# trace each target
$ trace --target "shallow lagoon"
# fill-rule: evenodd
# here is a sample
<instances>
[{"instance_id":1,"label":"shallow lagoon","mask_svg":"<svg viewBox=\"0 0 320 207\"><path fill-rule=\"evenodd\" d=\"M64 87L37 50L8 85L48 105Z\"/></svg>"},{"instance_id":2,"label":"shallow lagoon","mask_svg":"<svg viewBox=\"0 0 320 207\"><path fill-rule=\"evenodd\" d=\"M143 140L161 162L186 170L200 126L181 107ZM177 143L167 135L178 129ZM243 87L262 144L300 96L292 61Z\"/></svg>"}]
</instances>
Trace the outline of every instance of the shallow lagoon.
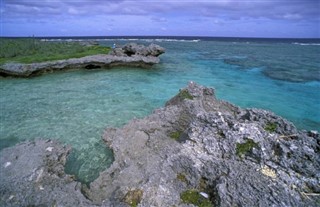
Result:
<instances>
[{"instance_id":1,"label":"shallow lagoon","mask_svg":"<svg viewBox=\"0 0 320 207\"><path fill-rule=\"evenodd\" d=\"M13 145L22 140L28 140L37 138L56 139L72 146L74 150L69 159L66 171L70 173L76 173L81 181L88 182L97 176L99 172L112 163L112 154L110 150L104 148L101 137L105 128L122 126L133 118L141 118L151 113L155 108L162 107L167 100L174 95L191 80L207 86L215 87L218 98L227 100L242 107L253 107L271 110L293 122L300 129L313 129L320 130L320 61L316 58L320 51L320 45L273 42L267 42L196 41L152 40L148 39L140 41L146 45L152 41L165 47L167 51L161 58L161 63L149 69L127 68L117 68L105 70L88 71L84 70L62 72L26 79L1 78L0 99L1 113L0 143L2 148ZM100 44L111 45L115 42L119 44L125 44L126 40L103 40Z\"/></svg>"}]
</instances>

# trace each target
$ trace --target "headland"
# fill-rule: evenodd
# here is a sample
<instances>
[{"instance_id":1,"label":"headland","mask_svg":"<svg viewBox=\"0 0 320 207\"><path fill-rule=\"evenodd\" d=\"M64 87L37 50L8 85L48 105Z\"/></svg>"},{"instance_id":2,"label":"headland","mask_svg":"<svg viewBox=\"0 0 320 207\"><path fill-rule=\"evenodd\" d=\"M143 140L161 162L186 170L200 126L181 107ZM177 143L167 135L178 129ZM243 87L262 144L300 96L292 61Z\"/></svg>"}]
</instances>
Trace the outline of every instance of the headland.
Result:
<instances>
[{"instance_id":1,"label":"headland","mask_svg":"<svg viewBox=\"0 0 320 207\"><path fill-rule=\"evenodd\" d=\"M70 149L55 142L38 140L17 145L0 151L1 165L1 204L7 206L47 205L68 206L80 205L85 206L222 206L319 206L320 138L317 131L300 131L290 122L269 111L258 109L243 109L228 102L216 99L214 89L205 87L191 81L186 88L180 90L178 94L168 101L164 107L157 109L150 115L142 119L134 119L122 128L107 128L102 139L113 151L115 159L111 167L100 173L99 177L88 186L82 185L71 176L64 173L63 168L66 157Z\"/></svg>"},{"instance_id":2,"label":"headland","mask_svg":"<svg viewBox=\"0 0 320 207\"><path fill-rule=\"evenodd\" d=\"M90 69L109 68L117 66L144 67L149 67L160 62L160 60L158 56L165 52L165 49L155 44L150 44L149 46L139 45L135 43L130 43L121 47L115 48L110 51L109 54L100 54L87 56L78 58L74 58L59 60L35 63L19 63L11 62L0 65L0 76L27 77L34 76L42 74L56 71L78 69Z\"/></svg>"}]
</instances>

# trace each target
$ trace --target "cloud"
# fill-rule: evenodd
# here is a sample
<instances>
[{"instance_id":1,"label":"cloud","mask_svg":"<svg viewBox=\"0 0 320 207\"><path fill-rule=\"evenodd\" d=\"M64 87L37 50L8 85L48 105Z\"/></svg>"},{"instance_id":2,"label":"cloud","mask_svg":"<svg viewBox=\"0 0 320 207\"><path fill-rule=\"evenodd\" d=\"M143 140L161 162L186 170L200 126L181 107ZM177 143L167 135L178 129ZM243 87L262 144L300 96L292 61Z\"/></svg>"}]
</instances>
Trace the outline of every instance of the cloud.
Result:
<instances>
[{"instance_id":1,"label":"cloud","mask_svg":"<svg viewBox=\"0 0 320 207\"><path fill-rule=\"evenodd\" d=\"M41 1L35 0L3 0L4 15L9 15L13 13L18 13L24 16L32 17L44 13L48 15L63 15L67 12L72 15L79 15L88 14L93 15L97 14L112 15L118 14L125 15L152 15L157 14L170 15L191 15L203 17L222 17L232 19L255 18L261 18L276 19L280 18L288 20L295 20L315 17L319 18L319 12L320 6L318 0L270 0L266 1L244 0L240 1L236 0L190 1L189 0L181 1L171 1L167 0L157 1L148 1L144 0L138 1L123 1L110 0L106 1L88 0L45 0Z\"/></svg>"},{"instance_id":2,"label":"cloud","mask_svg":"<svg viewBox=\"0 0 320 207\"><path fill-rule=\"evenodd\" d=\"M15 22L16 24L29 23L36 23L40 20L49 24L61 25L65 22L71 22L80 26L77 22L85 22L89 24L93 21L101 23L115 18L117 27L125 27L135 30L134 27L143 28L147 31L157 28L167 27L167 32L173 31L169 28L179 29L180 27L182 31L188 31L185 27L189 26L194 28L205 30L206 25L215 26L228 26L230 30L236 25L244 21L258 23L271 21L292 27L302 23L309 24L308 28L312 28L319 27L320 17L319 11L320 7L320 0L231 0L161 0L141 0L137 1L129 0L61 0L0 0L0 4L1 18L0 23L10 23ZM114 26L111 31L117 31ZM314 34L320 31L312 30Z\"/></svg>"}]
</instances>

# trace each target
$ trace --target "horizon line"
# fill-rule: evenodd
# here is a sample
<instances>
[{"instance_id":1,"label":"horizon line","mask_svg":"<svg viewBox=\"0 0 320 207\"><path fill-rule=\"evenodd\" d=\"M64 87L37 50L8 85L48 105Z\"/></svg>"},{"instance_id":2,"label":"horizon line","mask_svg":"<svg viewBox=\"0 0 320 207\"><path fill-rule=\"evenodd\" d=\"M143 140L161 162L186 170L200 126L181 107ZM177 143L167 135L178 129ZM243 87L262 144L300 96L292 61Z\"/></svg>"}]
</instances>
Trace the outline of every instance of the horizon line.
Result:
<instances>
[{"instance_id":1,"label":"horizon line","mask_svg":"<svg viewBox=\"0 0 320 207\"><path fill-rule=\"evenodd\" d=\"M189 38L230 38L249 39L320 39L320 37L247 37L227 36L205 36L199 35L201 36L187 35L109 35L111 36L103 35L87 35L89 36L83 35L71 35L51 36L37 36L33 35L31 36L0 36L0 38L68 38L93 37L107 37L111 38L118 37L150 37L155 37L159 38L166 37L170 37Z\"/></svg>"}]
</instances>

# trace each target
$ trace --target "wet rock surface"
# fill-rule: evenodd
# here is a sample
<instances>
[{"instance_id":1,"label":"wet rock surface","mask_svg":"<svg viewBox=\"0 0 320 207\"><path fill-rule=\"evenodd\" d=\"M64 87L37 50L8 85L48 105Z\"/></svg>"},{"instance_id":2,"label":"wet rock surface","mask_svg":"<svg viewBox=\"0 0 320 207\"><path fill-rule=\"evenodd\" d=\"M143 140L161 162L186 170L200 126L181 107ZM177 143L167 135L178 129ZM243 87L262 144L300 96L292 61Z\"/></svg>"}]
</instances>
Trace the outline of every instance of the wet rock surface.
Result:
<instances>
[{"instance_id":1,"label":"wet rock surface","mask_svg":"<svg viewBox=\"0 0 320 207\"><path fill-rule=\"evenodd\" d=\"M0 76L28 77L50 72L62 70L85 68L85 69L89 69L108 68L117 66L144 67L149 67L160 62L160 60L158 56L165 52L165 49L156 44L152 44L148 46L140 45L134 43L130 43L120 48L116 48L112 50L109 54L103 54L88 56L80 58L74 58L63 60L45 62L28 64L16 63L7 63L0 66Z\"/></svg>"},{"instance_id":2,"label":"wet rock surface","mask_svg":"<svg viewBox=\"0 0 320 207\"><path fill-rule=\"evenodd\" d=\"M44 189L53 189L60 188L63 193L54 195L35 194L42 191L36 187L37 177L31 182L24 181L22 186L31 185L33 190L25 190L31 195L35 196L39 199L48 199L51 203L59 198L64 201L66 191L70 202L80 202L82 206L98 205L103 206L219 206L223 207L232 206L320 206L320 159L319 155L320 145L320 138L318 132L314 131L309 132L297 130L290 122L268 111L257 109L243 109L224 101L215 98L213 89L204 87L190 81L188 86L180 91L177 95L167 102L164 108L157 109L150 115L143 119L134 119L122 128L107 128L102 138L114 153L115 162L87 187L83 185L81 194L77 183L73 181L66 183L66 175L52 174L57 181L54 185L49 182L47 186L41 184ZM11 203L7 200L18 198L20 190L14 187L20 183L10 186L9 182L18 182L13 179L21 180L30 177L30 173L26 176L16 172L4 173L13 166L14 156L2 157L15 148L8 148L1 152L1 190L2 202ZM64 164L58 159L54 159L52 166L60 166ZM21 148L20 153L29 154L33 151L30 147L25 153ZM49 172L50 167L44 167L42 172ZM12 166L4 167L7 162L11 162ZM45 151L40 153L49 154ZM85 201L84 196L89 199ZM38 198L43 196L47 198Z\"/></svg>"}]
</instances>

